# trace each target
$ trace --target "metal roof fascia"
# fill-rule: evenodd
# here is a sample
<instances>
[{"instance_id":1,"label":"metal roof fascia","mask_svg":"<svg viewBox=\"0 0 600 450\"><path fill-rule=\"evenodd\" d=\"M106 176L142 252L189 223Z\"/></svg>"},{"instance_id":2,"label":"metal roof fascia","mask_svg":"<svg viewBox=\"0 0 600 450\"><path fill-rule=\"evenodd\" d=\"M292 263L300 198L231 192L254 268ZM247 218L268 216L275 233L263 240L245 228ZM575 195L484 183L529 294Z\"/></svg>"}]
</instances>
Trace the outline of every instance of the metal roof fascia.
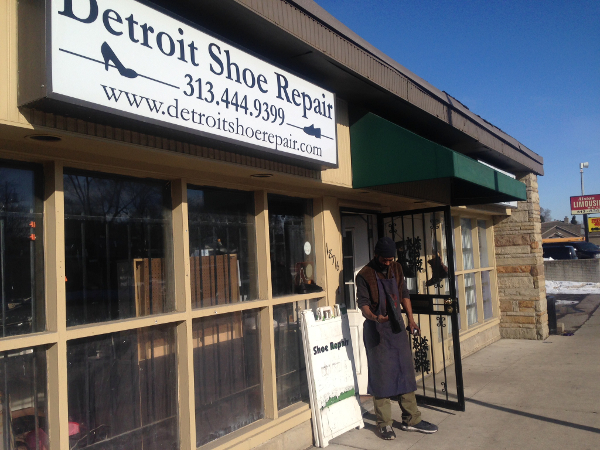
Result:
<instances>
[{"instance_id":1,"label":"metal roof fascia","mask_svg":"<svg viewBox=\"0 0 600 450\"><path fill-rule=\"evenodd\" d=\"M531 150L516 139L468 109L465 105L445 92L440 90L409 70L362 38L312 0L285 0L294 4L304 10L316 19L328 26L331 29L398 71L430 94L437 98L440 102L454 110L506 142L517 150L522 152L535 161L543 165L543 157ZM452 98L455 102L449 101L448 97Z\"/></svg>"}]
</instances>

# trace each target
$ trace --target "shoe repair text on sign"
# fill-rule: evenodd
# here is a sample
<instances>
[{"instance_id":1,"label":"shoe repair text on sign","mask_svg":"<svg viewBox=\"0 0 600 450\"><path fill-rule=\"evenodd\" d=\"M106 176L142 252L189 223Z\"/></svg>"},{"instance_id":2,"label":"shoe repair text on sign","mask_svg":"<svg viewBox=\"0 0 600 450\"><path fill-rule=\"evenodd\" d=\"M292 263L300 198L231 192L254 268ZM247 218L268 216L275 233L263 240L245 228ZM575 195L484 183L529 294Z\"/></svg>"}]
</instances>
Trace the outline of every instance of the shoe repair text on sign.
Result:
<instances>
[{"instance_id":1,"label":"shoe repair text on sign","mask_svg":"<svg viewBox=\"0 0 600 450\"><path fill-rule=\"evenodd\" d=\"M339 350L343 347L348 346L349 342L349 340L347 339L343 339L338 342L330 342L330 344L322 345L321 346L317 345L313 347L313 354L315 355L329 351L329 349L334 350Z\"/></svg>"},{"instance_id":2,"label":"shoe repair text on sign","mask_svg":"<svg viewBox=\"0 0 600 450\"><path fill-rule=\"evenodd\" d=\"M158 9L133 0L52 0L50 18L51 42L49 52L51 56L46 97L125 116L250 147L260 150L328 166L337 166L335 99L333 94L206 33L182 19L176 19Z\"/></svg>"}]
</instances>

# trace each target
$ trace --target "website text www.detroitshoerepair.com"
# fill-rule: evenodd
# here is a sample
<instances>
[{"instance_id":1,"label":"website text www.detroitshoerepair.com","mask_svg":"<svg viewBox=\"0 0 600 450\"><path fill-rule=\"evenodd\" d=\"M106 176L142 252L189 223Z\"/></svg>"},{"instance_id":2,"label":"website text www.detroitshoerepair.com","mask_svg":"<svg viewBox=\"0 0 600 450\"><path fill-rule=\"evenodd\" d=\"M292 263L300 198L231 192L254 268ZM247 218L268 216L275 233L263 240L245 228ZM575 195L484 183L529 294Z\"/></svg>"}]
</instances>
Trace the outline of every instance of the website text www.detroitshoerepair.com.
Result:
<instances>
[{"instance_id":1,"label":"website text www.detroitshoerepair.com","mask_svg":"<svg viewBox=\"0 0 600 450\"><path fill-rule=\"evenodd\" d=\"M146 109L151 113L167 116L185 122L187 127L191 121L198 128L203 127L219 130L223 132L245 137L256 140L259 145L264 145L268 144L276 150L287 149L318 157L322 157L322 148L277 134L243 125L236 117L234 122L224 117L216 117L202 113L193 109L183 108L178 99L174 99L172 104L165 106L164 102L109 86L101 85L108 101L113 101L121 106L128 104L130 108L138 110L141 108Z\"/></svg>"}]
</instances>

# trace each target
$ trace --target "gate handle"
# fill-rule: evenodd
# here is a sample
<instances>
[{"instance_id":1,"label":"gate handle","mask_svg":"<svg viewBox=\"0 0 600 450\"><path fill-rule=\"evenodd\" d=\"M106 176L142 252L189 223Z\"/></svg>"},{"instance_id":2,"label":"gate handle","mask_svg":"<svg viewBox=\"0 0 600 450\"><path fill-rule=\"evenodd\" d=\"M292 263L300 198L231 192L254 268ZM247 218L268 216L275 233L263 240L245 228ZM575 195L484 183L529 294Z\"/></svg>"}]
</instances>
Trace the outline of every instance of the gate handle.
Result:
<instances>
[{"instance_id":1,"label":"gate handle","mask_svg":"<svg viewBox=\"0 0 600 450\"><path fill-rule=\"evenodd\" d=\"M453 307L454 301L451 299L447 299L444 301L445 307L445 311L448 313L452 313L453 311Z\"/></svg>"}]
</instances>

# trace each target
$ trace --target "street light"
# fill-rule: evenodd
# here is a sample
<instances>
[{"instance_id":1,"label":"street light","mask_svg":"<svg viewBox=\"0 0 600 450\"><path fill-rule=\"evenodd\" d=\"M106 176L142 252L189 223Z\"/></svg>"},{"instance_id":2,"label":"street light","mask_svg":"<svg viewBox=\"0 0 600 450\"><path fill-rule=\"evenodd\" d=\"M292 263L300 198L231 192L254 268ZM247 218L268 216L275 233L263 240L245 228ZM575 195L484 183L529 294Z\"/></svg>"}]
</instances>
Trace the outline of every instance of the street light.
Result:
<instances>
[{"instance_id":1,"label":"street light","mask_svg":"<svg viewBox=\"0 0 600 450\"><path fill-rule=\"evenodd\" d=\"M583 169L589 167L589 163L587 162L583 162L585 163L580 163L581 182L581 190L582 196L585 195L584 192L584 180L583 173L584 173Z\"/></svg>"},{"instance_id":2,"label":"street light","mask_svg":"<svg viewBox=\"0 0 600 450\"><path fill-rule=\"evenodd\" d=\"M584 163L580 163L581 185L581 193L583 197L584 195L584 178L583 176L584 170L582 169L590 167L588 162L582 162ZM589 234L588 225L587 214L584 214L583 217L585 234L585 238L586 242L589 242Z\"/></svg>"}]
</instances>

